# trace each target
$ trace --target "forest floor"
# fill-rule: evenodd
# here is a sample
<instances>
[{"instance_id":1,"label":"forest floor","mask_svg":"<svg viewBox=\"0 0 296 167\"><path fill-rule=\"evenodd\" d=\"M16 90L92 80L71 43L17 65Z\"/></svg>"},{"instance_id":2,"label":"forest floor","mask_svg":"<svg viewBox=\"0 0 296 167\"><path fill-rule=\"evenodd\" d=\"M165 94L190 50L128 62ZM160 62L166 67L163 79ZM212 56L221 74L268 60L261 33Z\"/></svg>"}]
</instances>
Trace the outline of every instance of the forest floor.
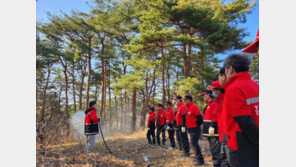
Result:
<instances>
[{"instance_id":1,"label":"forest floor","mask_svg":"<svg viewBox=\"0 0 296 167\"><path fill-rule=\"evenodd\" d=\"M113 153L111 155L105 147L100 135L95 136L97 139L92 154L85 154L85 144L81 142L71 143L60 145L51 146L44 150L37 149L36 156L37 160L36 166L82 166L84 167L101 166L111 167L116 166L130 167L137 166L148 166L155 167L166 166L170 167L189 166L194 166L193 158L181 157L181 152L177 149L170 148L170 142L167 140L165 147L155 146L148 146L140 150L136 150L147 144L146 131L142 130L132 134L126 135L118 135L111 137L105 139L108 146ZM199 141L205 160L206 165L204 167L212 166L211 157L207 140L203 138ZM190 147L191 156L194 156L192 147ZM168 137L167 131L165 136Z\"/></svg>"}]
</instances>

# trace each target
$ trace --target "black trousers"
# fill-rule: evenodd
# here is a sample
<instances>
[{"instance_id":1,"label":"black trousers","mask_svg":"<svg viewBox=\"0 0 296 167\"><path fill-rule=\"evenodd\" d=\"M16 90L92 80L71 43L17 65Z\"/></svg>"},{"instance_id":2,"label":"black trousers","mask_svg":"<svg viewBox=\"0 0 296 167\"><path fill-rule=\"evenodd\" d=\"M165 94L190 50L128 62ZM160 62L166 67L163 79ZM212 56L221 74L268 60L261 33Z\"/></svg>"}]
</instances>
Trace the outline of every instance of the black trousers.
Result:
<instances>
[{"instance_id":1,"label":"black trousers","mask_svg":"<svg viewBox=\"0 0 296 167\"><path fill-rule=\"evenodd\" d=\"M175 130L171 128L172 129L168 130L169 137L171 146L173 148L175 148L175 143L174 134Z\"/></svg>"},{"instance_id":2,"label":"black trousers","mask_svg":"<svg viewBox=\"0 0 296 167\"><path fill-rule=\"evenodd\" d=\"M189 135L190 133L190 138L191 144L194 150L196 159L197 159L201 162L205 161L203 156L198 142L199 142L200 137L201 133L201 129L199 125L199 127L188 129Z\"/></svg>"},{"instance_id":3,"label":"black trousers","mask_svg":"<svg viewBox=\"0 0 296 167\"><path fill-rule=\"evenodd\" d=\"M162 144L165 145L166 138L165 133L165 129L163 124L162 126L158 126L157 129L157 135L156 136L157 140L157 144L160 145L160 133L162 133Z\"/></svg>"},{"instance_id":4,"label":"black trousers","mask_svg":"<svg viewBox=\"0 0 296 167\"><path fill-rule=\"evenodd\" d=\"M181 131L181 126L179 132L179 133L181 141L181 147L184 154L189 154L190 149L187 130L187 127L186 130L184 133Z\"/></svg>"},{"instance_id":5,"label":"black trousers","mask_svg":"<svg viewBox=\"0 0 296 167\"><path fill-rule=\"evenodd\" d=\"M178 132L181 131L176 129L176 136L179 147L179 150L182 150L182 146L180 133Z\"/></svg>"},{"instance_id":6,"label":"black trousers","mask_svg":"<svg viewBox=\"0 0 296 167\"><path fill-rule=\"evenodd\" d=\"M147 131L147 138L149 143L152 143L153 142L155 145L155 127L151 127L153 128L149 128L151 129ZM151 135L152 137L152 142L151 141Z\"/></svg>"},{"instance_id":7,"label":"black trousers","mask_svg":"<svg viewBox=\"0 0 296 167\"><path fill-rule=\"evenodd\" d=\"M221 148L220 153L221 167L230 167L229 160L228 162L227 155L227 150L228 152L227 148L228 148L227 144L226 144L222 142L220 142Z\"/></svg>"},{"instance_id":8,"label":"black trousers","mask_svg":"<svg viewBox=\"0 0 296 167\"><path fill-rule=\"evenodd\" d=\"M220 145L219 138L217 137L208 137L208 141L210 146L210 149L212 156L213 163L214 167L219 167L221 166L220 155L221 146Z\"/></svg>"}]
</instances>

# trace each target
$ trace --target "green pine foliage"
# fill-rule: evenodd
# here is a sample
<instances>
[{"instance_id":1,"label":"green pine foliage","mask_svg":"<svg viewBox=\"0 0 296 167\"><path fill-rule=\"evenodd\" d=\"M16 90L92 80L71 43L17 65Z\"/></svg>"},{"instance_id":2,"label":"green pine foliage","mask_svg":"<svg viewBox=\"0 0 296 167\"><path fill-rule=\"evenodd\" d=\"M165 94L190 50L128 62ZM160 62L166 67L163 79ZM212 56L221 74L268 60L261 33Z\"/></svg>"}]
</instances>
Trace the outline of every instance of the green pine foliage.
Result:
<instances>
[{"instance_id":1,"label":"green pine foliage","mask_svg":"<svg viewBox=\"0 0 296 167\"><path fill-rule=\"evenodd\" d=\"M64 116L67 111L71 115L77 110L86 108L87 92L90 99L96 99L98 103L98 112L107 120L111 119L120 121L119 129L126 125L123 119L115 117L131 117L132 107L136 108L136 117L141 120L140 126L144 126L146 108L157 103L163 103L163 98L172 101L173 97L178 94L184 96L190 93L202 111L204 104L198 95L210 86L211 82L217 79L220 60L216 55L245 47L247 43L243 39L247 34L246 30L237 26L246 22L246 15L252 12L255 1L245 0L236 0L225 2L221 0L134 0L110 1L96 0L92 3L93 9L88 13L73 11L71 15L66 14L58 15L48 13L49 23L37 23L36 58L37 88L37 113L38 119L50 119L52 101L57 102L59 107L54 109L60 111L56 112ZM255 59L251 72L255 79L258 75L258 59ZM111 106L109 102L109 87L111 95ZM132 104L133 98L136 98L136 103ZM112 112L110 115L109 106ZM89 90L86 89L89 84Z\"/></svg>"}]
</instances>

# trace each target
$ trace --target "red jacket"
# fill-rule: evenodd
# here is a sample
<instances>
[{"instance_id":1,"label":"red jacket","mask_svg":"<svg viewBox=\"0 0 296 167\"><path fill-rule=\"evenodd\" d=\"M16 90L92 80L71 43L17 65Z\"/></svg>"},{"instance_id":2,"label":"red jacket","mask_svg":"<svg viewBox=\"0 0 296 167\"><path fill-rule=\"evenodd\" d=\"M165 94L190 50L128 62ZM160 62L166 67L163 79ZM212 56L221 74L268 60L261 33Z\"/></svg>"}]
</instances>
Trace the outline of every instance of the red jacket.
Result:
<instances>
[{"instance_id":1,"label":"red jacket","mask_svg":"<svg viewBox=\"0 0 296 167\"><path fill-rule=\"evenodd\" d=\"M156 117L157 121L157 126L160 126L165 125L167 116L166 112L162 109L160 109L157 113Z\"/></svg>"},{"instance_id":2,"label":"red jacket","mask_svg":"<svg viewBox=\"0 0 296 167\"><path fill-rule=\"evenodd\" d=\"M85 114L85 116L84 127L86 136L87 135L93 135L98 134L98 122L101 120L97 117L96 112L97 111L93 108L90 108L85 111L86 116Z\"/></svg>"},{"instance_id":3,"label":"red jacket","mask_svg":"<svg viewBox=\"0 0 296 167\"><path fill-rule=\"evenodd\" d=\"M214 100L216 99L212 99L211 101L207 103L205 111L204 120L204 122L213 122L217 123L218 119L217 117L218 113L218 103Z\"/></svg>"},{"instance_id":4,"label":"red jacket","mask_svg":"<svg viewBox=\"0 0 296 167\"><path fill-rule=\"evenodd\" d=\"M221 115L223 104L223 99L225 94L223 93L221 94L220 95L220 96L216 98L216 102L218 103L218 113L217 118L218 116L218 121L217 126L218 124L218 131L219 139L222 143L223 142L223 138L222 125L223 125Z\"/></svg>"},{"instance_id":5,"label":"red jacket","mask_svg":"<svg viewBox=\"0 0 296 167\"><path fill-rule=\"evenodd\" d=\"M182 119L182 115L185 115L187 112L187 108L185 104L181 103L180 103L177 108L176 118L176 122L177 126L183 125L182 124L183 120Z\"/></svg>"},{"instance_id":6,"label":"red jacket","mask_svg":"<svg viewBox=\"0 0 296 167\"><path fill-rule=\"evenodd\" d=\"M94 108L91 108L85 111L87 112L86 114L84 123L87 124L91 124L91 120L92 122L93 123L98 123L99 119L97 116L96 111Z\"/></svg>"},{"instance_id":7,"label":"red jacket","mask_svg":"<svg viewBox=\"0 0 296 167\"><path fill-rule=\"evenodd\" d=\"M155 113L153 110L151 113L150 111L149 117L147 122L147 126L148 128L151 120L154 125L155 123Z\"/></svg>"},{"instance_id":8,"label":"red jacket","mask_svg":"<svg viewBox=\"0 0 296 167\"><path fill-rule=\"evenodd\" d=\"M249 72L240 72L233 76L227 83L224 87L226 91L224 98L224 104L222 110L222 118L223 128L226 133L228 147L232 150L233 156L239 155L240 157L234 159L231 163L235 165L252 166L259 166L259 100L259 85L251 79Z\"/></svg>"},{"instance_id":9,"label":"red jacket","mask_svg":"<svg viewBox=\"0 0 296 167\"><path fill-rule=\"evenodd\" d=\"M174 112L172 108L173 107L169 107L168 109L167 122L169 122L170 124L174 123L172 121L174 118Z\"/></svg>"},{"instance_id":10,"label":"red jacket","mask_svg":"<svg viewBox=\"0 0 296 167\"><path fill-rule=\"evenodd\" d=\"M218 137L218 129L217 125L218 119L218 103L213 99L209 102L208 102L206 106L204 111L205 111L203 123L203 136L208 137L212 137L209 134L209 128L212 127L215 129L214 136Z\"/></svg>"},{"instance_id":11,"label":"red jacket","mask_svg":"<svg viewBox=\"0 0 296 167\"><path fill-rule=\"evenodd\" d=\"M201 115L201 113L198 107L192 102L190 102L187 106L188 110L186 120L186 124L187 128L193 128L197 127L197 120L198 122L197 116L200 115Z\"/></svg>"}]
</instances>

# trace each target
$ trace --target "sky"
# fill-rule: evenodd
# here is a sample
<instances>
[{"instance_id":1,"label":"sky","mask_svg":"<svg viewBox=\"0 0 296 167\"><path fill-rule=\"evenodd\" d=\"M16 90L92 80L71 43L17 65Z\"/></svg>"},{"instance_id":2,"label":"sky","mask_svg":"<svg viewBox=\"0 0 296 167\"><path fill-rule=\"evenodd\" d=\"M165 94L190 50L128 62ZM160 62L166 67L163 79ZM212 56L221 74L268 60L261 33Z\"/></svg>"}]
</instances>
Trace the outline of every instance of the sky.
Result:
<instances>
[{"instance_id":1,"label":"sky","mask_svg":"<svg viewBox=\"0 0 296 167\"><path fill-rule=\"evenodd\" d=\"M62 13L70 14L72 9L73 10L77 10L83 12L87 12L91 10L90 4L86 4L87 2L91 2L91 0L37 0L36 5L36 21L41 22L46 22L48 21L47 16L47 12L58 15ZM256 34L259 27L259 0L258 0L251 14L247 15L247 22L238 26L241 28L246 28L247 33L250 34L243 40L249 41L251 42L255 40ZM227 54L218 54L217 56L221 58L222 59L227 56L225 55Z\"/></svg>"}]
</instances>

